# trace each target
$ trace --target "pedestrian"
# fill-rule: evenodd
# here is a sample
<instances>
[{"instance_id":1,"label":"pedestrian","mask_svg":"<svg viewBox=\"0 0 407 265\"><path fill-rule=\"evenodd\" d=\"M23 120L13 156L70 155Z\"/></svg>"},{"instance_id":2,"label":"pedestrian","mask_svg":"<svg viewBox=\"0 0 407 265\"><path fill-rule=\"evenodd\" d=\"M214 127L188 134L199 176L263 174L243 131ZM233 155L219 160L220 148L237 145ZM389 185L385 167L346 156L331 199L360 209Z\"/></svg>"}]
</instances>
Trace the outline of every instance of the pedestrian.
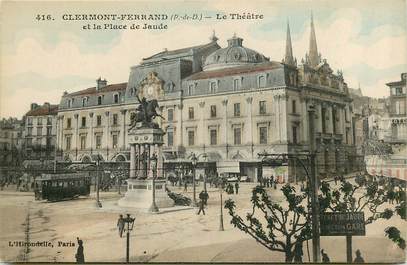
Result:
<instances>
[{"instance_id":1,"label":"pedestrian","mask_svg":"<svg viewBox=\"0 0 407 265\"><path fill-rule=\"evenodd\" d=\"M328 255L326 255L328 254L324 252L324 249L321 249L322 262L325 263L330 263L330 260Z\"/></svg>"},{"instance_id":2,"label":"pedestrian","mask_svg":"<svg viewBox=\"0 0 407 265\"><path fill-rule=\"evenodd\" d=\"M201 215L200 214L202 210L203 214L204 216L205 214L204 208L205 204L205 200L204 202L205 198L204 200L205 196L204 193L206 192L202 191L201 191L199 195L200 200L199 205L199 210L197 214L197 215Z\"/></svg>"},{"instance_id":3,"label":"pedestrian","mask_svg":"<svg viewBox=\"0 0 407 265\"><path fill-rule=\"evenodd\" d=\"M356 256L353 262L356 263L363 263L365 262L362 256L361 257L361 252L358 248L355 253L356 255Z\"/></svg>"},{"instance_id":4,"label":"pedestrian","mask_svg":"<svg viewBox=\"0 0 407 265\"><path fill-rule=\"evenodd\" d=\"M239 183L237 182L235 182L235 186L236 194L238 194L239 188Z\"/></svg>"},{"instance_id":5,"label":"pedestrian","mask_svg":"<svg viewBox=\"0 0 407 265\"><path fill-rule=\"evenodd\" d=\"M277 180L275 180L274 183L274 189L277 189Z\"/></svg>"},{"instance_id":6,"label":"pedestrian","mask_svg":"<svg viewBox=\"0 0 407 265\"><path fill-rule=\"evenodd\" d=\"M125 223L124 220L122 213L121 215L120 213L119 218L117 222L117 226L119 235L121 238L124 230Z\"/></svg>"},{"instance_id":7,"label":"pedestrian","mask_svg":"<svg viewBox=\"0 0 407 265\"><path fill-rule=\"evenodd\" d=\"M270 186L269 177L266 177L265 180L266 187L269 188Z\"/></svg>"},{"instance_id":8,"label":"pedestrian","mask_svg":"<svg viewBox=\"0 0 407 265\"><path fill-rule=\"evenodd\" d=\"M272 187L273 187L273 178L270 177L269 180L269 186Z\"/></svg>"},{"instance_id":9,"label":"pedestrian","mask_svg":"<svg viewBox=\"0 0 407 265\"><path fill-rule=\"evenodd\" d=\"M78 247L77 252L75 256L76 260L76 263L80 263L81 264L85 263L84 254L83 241L78 238L80 237L77 237Z\"/></svg>"},{"instance_id":10,"label":"pedestrian","mask_svg":"<svg viewBox=\"0 0 407 265\"><path fill-rule=\"evenodd\" d=\"M202 194L202 199L204 202L205 207L207 204L207 203L209 196L207 192L208 191L203 191L201 192ZM201 200L201 196L200 194L200 198Z\"/></svg>"},{"instance_id":11,"label":"pedestrian","mask_svg":"<svg viewBox=\"0 0 407 265\"><path fill-rule=\"evenodd\" d=\"M300 241L298 240L295 245L294 252L294 262L298 263L302 263L303 249L302 245L302 241Z\"/></svg>"},{"instance_id":12,"label":"pedestrian","mask_svg":"<svg viewBox=\"0 0 407 265\"><path fill-rule=\"evenodd\" d=\"M187 180L184 180L184 191L187 192Z\"/></svg>"}]
</instances>

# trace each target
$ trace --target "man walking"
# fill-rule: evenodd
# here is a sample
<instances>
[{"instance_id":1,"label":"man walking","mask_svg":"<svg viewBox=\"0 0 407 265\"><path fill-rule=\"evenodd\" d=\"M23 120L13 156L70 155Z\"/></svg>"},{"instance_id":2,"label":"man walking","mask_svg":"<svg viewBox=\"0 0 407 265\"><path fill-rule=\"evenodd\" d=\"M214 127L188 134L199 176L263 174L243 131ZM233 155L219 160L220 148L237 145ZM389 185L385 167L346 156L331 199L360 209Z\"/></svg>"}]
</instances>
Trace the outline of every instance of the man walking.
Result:
<instances>
[{"instance_id":1,"label":"man walking","mask_svg":"<svg viewBox=\"0 0 407 265\"><path fill-rule=\"evenodd\" d=\"M77 237L78 247L77 252L75 256L76 260L76 263L82 264L85 263L84 256L84 254L83 241L81 240Z\"/></svg>"},{"instance_id":2,"label":"man walking","mask_svg":"<svg viewBox=\"0 0 407 265\"><path fill-rule=\"evenodd\" d=\"M121 237L122 237L123 232L124 230L124 226L125 224L124 219L122 213L121 215L120 213L119 218L117 222L117 226L120 238Z\"/></svg>"},{"instance_id":3,"label":"man walking","mask_svg":"<svg viewBox=\"0 0 407 265\"><path fill-rule=\"evenodd\" d=\"M361 252L358 248L355 253L356 255L356 256L353 262L356 263L363 263L365 262L362 256L361 257Z\"/></svg>"},{"instance_id":4,"label":"man walking","mask_svg":"<svg viewBox=\"0 0 407 265\"><path fill-rule=\"evenodd\" d=\"M236 194L238 194L239 188L239 183L237 182L236 181L235 186Z\"/></svg>"},{"instance_id":5,"label":"man walking","mask_svg":"<svg viewBox=\"0 0 407 265\"><path fill-rule=\"evenodd\" d=\"M199 195L200 202L199 203L199 210L197 214L197 215L201 215L200 214L202 210L203 214L204 216L205 214L204 208L205 204L205 192L202 190Z\"/></svg>"}]
</instances>

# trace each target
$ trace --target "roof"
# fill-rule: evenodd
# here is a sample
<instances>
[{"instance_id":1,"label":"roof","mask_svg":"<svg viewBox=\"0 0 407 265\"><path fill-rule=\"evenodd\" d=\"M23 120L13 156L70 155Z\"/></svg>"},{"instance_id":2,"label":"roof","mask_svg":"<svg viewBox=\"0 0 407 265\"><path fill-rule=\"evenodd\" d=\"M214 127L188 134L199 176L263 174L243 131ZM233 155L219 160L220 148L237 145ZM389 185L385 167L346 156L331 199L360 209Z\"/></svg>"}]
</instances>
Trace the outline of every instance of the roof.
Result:
<instances>
[{"instance_id":1,"label":"roof","mask_svg":"<svg viewBox=\"0 0 407 265\"><path fill-rule=\"evenodd\" d=\"M216 78L225 76L245 74L248 73L259 72L273 69L280 68L283 66L281 63L273 62L269 62L265 63L242 66L226 68L217 70L206 71L202 71L194 74L185 79L190 80L195 80L212 78Z\"/></svg>"},{"instance_id":2,"label":"roof","mask_svg":"<svg viewBox=\"0 0 407 265\"><path fill-rule=\"evenodd\" d=\"M387 86L399 86L404 85L406 84L405 80L401 80L403 81L398 81L394 82L386 83Z\"/></svg>"},{"instance_id":3,"label":"roof","mask_svg":"<svg viewBox=\"0 0 407 265\"><path fill-rule=\"evenodd\" d=\"M112 84L100 88L97 92L96 87L92 87L82 90L67 94L62 97L82 96L85 95L90 95L100 93L116 91L120 91L125 90L127 86L127 82L124 83Z\"/></svg>"},{"instance_id":4,"label":"roof","mask_svg":"<svg viewBox=\"0 0 407 265\"><path fill-rule=\"evenodd\" d=\"M35 109L31 110L27 112L26 116L38 116L53 115L57 115L58 111L58 106L60 105L52 105L46 106L48 105L42 105Z\"/></svg>"},{"instance_id":5,"label":"roof","mask_svg":"<svg viewBox=\"0 0 407 265\"><path fill-rule=\"evenodd\" d=\"M206 44L188 47L174 50L165 50L161 52L155 54L149 57L145 58L143 58L143 60L147 60L161 57L165 56L169 56L174 55L185 53L190 51L193 49L200 49L208 47L212 45L217 42L211 42Z\"/></svg>"}]
</instances>

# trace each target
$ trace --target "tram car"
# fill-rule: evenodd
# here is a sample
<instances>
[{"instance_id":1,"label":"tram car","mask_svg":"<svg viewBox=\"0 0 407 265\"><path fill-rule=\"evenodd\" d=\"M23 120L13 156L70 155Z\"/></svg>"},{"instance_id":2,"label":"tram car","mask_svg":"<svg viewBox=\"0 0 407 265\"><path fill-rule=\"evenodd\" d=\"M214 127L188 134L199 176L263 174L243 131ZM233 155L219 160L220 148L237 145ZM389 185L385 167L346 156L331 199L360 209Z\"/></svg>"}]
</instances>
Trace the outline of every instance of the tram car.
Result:
<instances>
[{"instance_id":1,"label":"tram car","mask_svg":"<svg viewBox=\"0 0 407 265\"><path fill-rule=\"evenodd\" d=\"M57 174L42 174L41 177L36 179L34 186L35 199L38 200L56 201L67 200L76 198L80 196L89 196L91 183L91 178L88 173L59 173Z\"/></svg>"}]
</instances>

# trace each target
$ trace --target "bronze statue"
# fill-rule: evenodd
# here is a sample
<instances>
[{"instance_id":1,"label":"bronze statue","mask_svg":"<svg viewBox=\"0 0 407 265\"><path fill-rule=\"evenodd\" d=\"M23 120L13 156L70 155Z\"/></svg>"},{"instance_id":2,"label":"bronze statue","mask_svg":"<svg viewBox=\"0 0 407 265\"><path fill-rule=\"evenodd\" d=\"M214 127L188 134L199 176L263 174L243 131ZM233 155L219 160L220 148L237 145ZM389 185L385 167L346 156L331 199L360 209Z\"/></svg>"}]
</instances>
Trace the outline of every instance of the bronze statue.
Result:
<instances>
[{"instance_id":1,"label":"bronze statue","mask_svg":"<svg viewBox=\"0 0 407 265\"><path fill-rule=\"evenodd\" d=\"M159 107L158 102L156 99L148 100L145 98L140 99L138 95L136 95L137 101L138 99L139 104L136 110L137 112L131 114L131 128L133 128L138 122L140 125L140 127L157 128L158 128L158 124L154 123L153 121L156 117L160 117L164 120L164 117L157 113L156 109Z\"/></svg>"}]
</instances>

